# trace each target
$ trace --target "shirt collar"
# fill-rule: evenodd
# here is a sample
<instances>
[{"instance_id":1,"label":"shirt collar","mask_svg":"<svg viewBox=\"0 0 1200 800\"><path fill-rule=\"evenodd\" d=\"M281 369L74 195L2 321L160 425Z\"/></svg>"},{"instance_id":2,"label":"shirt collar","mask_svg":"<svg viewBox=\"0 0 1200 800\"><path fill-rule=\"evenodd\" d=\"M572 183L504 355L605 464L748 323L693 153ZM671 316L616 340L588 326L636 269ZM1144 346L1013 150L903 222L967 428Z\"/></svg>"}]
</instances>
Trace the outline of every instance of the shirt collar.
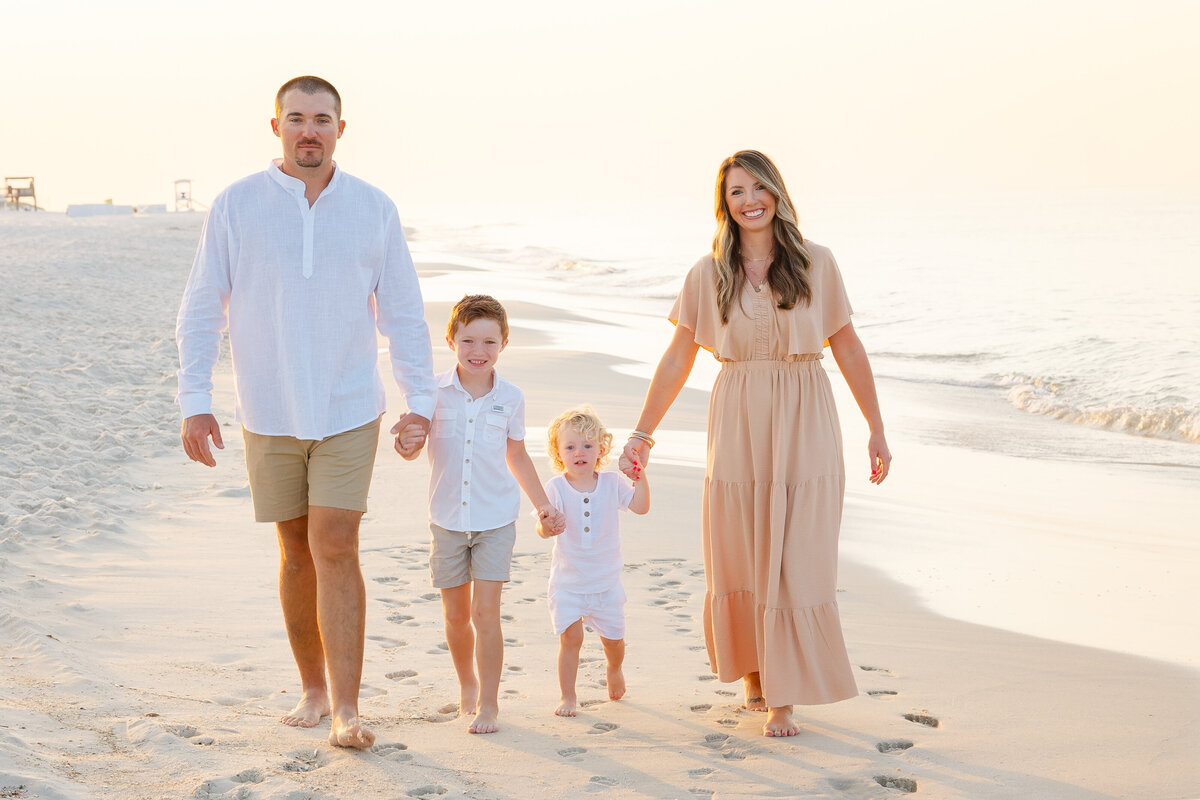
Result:
<instances>
[{"instance_id":1,"label":"shirt collar","mask_svg":"<svg viewBox=\"0 0 1200 800\"><path fill-rule=\"evenodd\" d=\"M289 193L296 197L305 197L306 185L302 180L288 175L282 171L281 166L283 162L283 158L276 158L271 161L267 171L272 179ZM341 170L334 161L334 172L330 182L321 193L322 196L334 190L340 182Z\"/></svg>"},{"instance_id":2,"label":"shirt collar","mask_svg":"<svg viewBox=\"0 0 1200 800\"><path fill-rule=\"evenodd\" d=\"M470 397L469 393L462 385L457 374L457 368L455 367L440 375L438 379L438 384L439 388L448 388L453 387L464 394ZM482 399L494 393L499 386L501 379L497 372L493 368L493 384L489 392L477 399Z\"/></svg>"}]
</instances>

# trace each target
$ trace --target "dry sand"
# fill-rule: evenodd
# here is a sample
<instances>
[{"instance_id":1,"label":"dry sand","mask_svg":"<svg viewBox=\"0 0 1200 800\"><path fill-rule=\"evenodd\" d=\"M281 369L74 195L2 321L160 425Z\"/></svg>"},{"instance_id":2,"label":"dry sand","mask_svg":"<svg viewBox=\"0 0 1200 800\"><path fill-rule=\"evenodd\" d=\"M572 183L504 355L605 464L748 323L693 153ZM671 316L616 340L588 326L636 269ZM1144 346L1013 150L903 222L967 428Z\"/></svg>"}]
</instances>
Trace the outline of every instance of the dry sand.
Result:
<instances>
[{"instance_id":1,"label":"dry sand","mask_svg":"<svg viewBox=\"0 0 1200 800\"><path fill-rule=\"evenodd\" d=\"M7 243L46 238L45 262L20 270L0 259L13 298L5 309L3 504L0 521L0 798L574 798L864 798L917 794L933 798L1186 798L1200 795L1195 729L1200 718L1200 673L1187 667L937 617L881 570L843 558L839 594L845 632L862 695L843 704L801 709L802 735L778 740L760 736L761 715L741 709L740 687L712 680L698 620L704 586L697 527L701 473L693 468L650 464L651 514L623 516L629 618L626 699L607 701L600 643L589 634L580 675L581 716L556 718L555 647L544 598L550 551L523 516L504 602L506 649L499 734L472 737L451 710L458 694L427 569L426 461L404 462L385 445L379 453L361 550L369 602L362 710L380 737L372 752L349 752L326 745L327 725L300 731L277 723L298 690L275 593L277 554L271 528L253 523L228 375L219 378L216 405L228 442L212 471L189 462L175 446L172 320L196 226L156 223L154 245L132 257L141 270L169 263L167 274L129 274L136 221L0 229ZM637 414L646 381L614 372L611 358L548 349L545 335L516 326L499 368L527 393L529 425L540 426L568 405L589 401L620 435ZM929 493L855 492L848 503L845 537L918 516L961 536L987 536L987 515L939 519ZM663 428L702 431L707 396L686 389ZM439 370L452 362L440 339L447 306L428 304ZM513 302L514 317L563 317L551 309ZM466 291L472 275L441 263L428 274L459 275ZM529 442L544 478L550 477L541 440ZM1169 597L1161 614L1169 617L1186 597ZM55 244L65 232L78 239L74 250ZM842 403L846 429L854 409Z\"/></svg>"}]
</instances>

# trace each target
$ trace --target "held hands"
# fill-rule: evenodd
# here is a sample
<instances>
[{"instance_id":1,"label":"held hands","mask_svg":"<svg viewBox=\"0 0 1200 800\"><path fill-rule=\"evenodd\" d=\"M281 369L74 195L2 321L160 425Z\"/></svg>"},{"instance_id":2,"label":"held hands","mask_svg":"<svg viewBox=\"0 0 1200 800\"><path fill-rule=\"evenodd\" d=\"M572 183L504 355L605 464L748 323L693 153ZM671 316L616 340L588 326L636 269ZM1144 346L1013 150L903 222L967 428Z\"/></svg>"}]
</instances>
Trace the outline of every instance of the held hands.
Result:
<instances>
[{"instance_id":1,"label":"held hands","mask_svg":"<svg viewBox=\"0 0 1200 800\"><path fill-rule=\"evenodd\" d=\"M871 434L868 445L871 467L870 482L877 485L882 483L889 473L892 456L882 433Z\"/></svg>"},{"instance_id":2,"label":"held hands","mask_svg":"<svg viewBox=\"0 0 1200 800\"><path fill-rule=\"evenodd\" d=\"M215 467L216 463L208 443L209 436L217 449L224 449L223 441L220 432L219 425L214 415L210 414L200 414L185 419L182 424L181 431L181 440L186 453L190 459L210 467Z\"/></svg>"},{"instance_id":3,"label":"held hands","mask_svg":"<svg viewBox=\"0 0 1200 800\"><path fill-rule=\"evenodd\" d=\"M396 436L394 448L406 460L414 460L425 445L431 425L429 420L410 411L401 418L389 431Z\"/></svg>"},{"instance_id":4,"label":"held hands","mask_svg":"<svg viewBox=\"0 0 1200 800\"><path fill-rule=\"evenodd\" d=\"M650 454L650 444L642 439L631 438L626 444L618 462L619 470L634 482L641 478L642 472L648 462Z\"/></svg>"},{"instance_id":5,"label":"held hands","mask_svg":"<svg viewBox=\"0 0 1200 800\"><path fill-rule=\"evenodd\" d=\"M542 538L546 538L559 535L565 531L566 523L566 518L564 514L552 505L547 504L537 508L539 520L538 531Z\"/></svg>"}]
</instances>

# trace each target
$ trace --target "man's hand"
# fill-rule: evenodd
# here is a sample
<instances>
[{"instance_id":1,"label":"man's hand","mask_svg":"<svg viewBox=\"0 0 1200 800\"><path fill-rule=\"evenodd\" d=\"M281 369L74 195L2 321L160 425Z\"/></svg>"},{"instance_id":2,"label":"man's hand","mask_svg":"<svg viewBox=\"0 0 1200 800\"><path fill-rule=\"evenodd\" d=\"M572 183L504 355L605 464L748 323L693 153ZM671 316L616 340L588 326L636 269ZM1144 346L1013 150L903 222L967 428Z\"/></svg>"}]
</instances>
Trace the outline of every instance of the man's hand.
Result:
<instances>
[{"instance_id":1,"label":"man's hand","mask_svg":"<svg viewBox=\"0 0 1200 800\"><path fill-rule=\"evenodd\" d=\"M538 506L539 526L539 532L543 538L559 535L565 531L566 523L566 518L564 514L552 505Z\"/></svg>"},{"instance_id":2,"label":"man's hand","mask_svg":"<svg viewBox=\"0 0 1200 800\"><path fill-rule=\"evenodd\" d=\"M407 460L413 460L423 447L431 427L431 421L413 412L409 412L401 417L395 425L390 429L390 433L396 436L394 450Z\"/></svg>"},{"instance_id":3,"label":"man's hand","mask_svg":"<svg viewBox=\"0 0 1200 800\"><path fill-rule=\"evenodd\" d=\"M181 440L186 453L190 459L214 468L216 464L207 440L211 437L213 444L219 449L224 449L218 422L213 414L200 414L185 419L182 424L181 433Z\"/></svg>"}]
</instances>

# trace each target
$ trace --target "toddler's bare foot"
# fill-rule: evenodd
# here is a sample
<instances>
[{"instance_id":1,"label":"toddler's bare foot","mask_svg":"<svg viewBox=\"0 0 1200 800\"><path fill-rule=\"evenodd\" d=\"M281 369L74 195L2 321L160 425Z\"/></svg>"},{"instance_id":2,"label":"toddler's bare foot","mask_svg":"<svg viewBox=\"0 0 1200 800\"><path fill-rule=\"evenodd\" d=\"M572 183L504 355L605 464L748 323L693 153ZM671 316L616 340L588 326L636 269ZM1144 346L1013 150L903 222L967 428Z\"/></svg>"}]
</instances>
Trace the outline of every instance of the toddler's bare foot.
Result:
<instances>
[{"instance_id":1,"label":"toddler's bare foot","mask_svg":"<svg viewBox=\"0 0 1200 800\"><path fill-rule=\"evenodd\" d=\"M311 728L316 726L324 716L328 716L331 712L330 703L326 691L323 689L304 692L300 700L293 709L281 717L280 721L284 724L295 727Z\"/></svg>"},{"instance_id":2,"label":"toddler's bare foot","mask_svg":"<svg viewBox=\"0 0 1200 800\"><path fill-rule=\"evenodd\" d=\"M577 716L577 699L574 697L568 698L564 697L555 711L556 715L564 717L573 717Z\"/></svg>"},{"instance_id":3,"label":"toddler's bare foot","mask_svg":"<svg viewBox=\"0 0 1200 800\"><path fill-rule=\"evenodd\" d=\"M375 734L364 726L360 717L350 711L345 717L340 713L334 715L331 725L331 732L328 740L330 745L363 749L371 748L375 741Z\"/></svg>"},{"instance_id":4,"label":"toddler's bare foot","mask_svg":"<svg viewBox=\"0 0 1200 800\"><path fill-rule=\"evenodd\" d=\"M608 670L606 677L608 692L610 699L615 700L621 699L626 694L626 684L622 669L619 668L615 670Z\"/></svg>"},{"instance_id":5,"label":"toddler's bare foot","mask_svg":"<svg viewBox=\"0 0 1200 800\"><path fill-rule=\"evenodd\" d=\"M761 712L766 712L768 708L762 692L758 673L751 673L743 677L743 682L745 697L745 707L749 710Z\"/></svg>"},{"instance_id":6,"label":"toddler's bare foot","mask_svg":"<svg viewBox=\"0 0 1200 800\"><path fill-rule=\"evenodd\" d=\"M770 737L781 737L798 735L801 729L792 717L793 706L783 706L768 709L768 717L763 729L764 735Z\"/></svg>"},{"instance_id":7,"label":"toddler's bare foot","mask_svg":"<svg viewBox=\"0 0 1200 800\"><path fill-rule=\"evenodd\" d=\"M480 706L479 711L470 725L468 731L474 734L486 734L498 731L498 707Z\"/></svg>"}]
</instances>

